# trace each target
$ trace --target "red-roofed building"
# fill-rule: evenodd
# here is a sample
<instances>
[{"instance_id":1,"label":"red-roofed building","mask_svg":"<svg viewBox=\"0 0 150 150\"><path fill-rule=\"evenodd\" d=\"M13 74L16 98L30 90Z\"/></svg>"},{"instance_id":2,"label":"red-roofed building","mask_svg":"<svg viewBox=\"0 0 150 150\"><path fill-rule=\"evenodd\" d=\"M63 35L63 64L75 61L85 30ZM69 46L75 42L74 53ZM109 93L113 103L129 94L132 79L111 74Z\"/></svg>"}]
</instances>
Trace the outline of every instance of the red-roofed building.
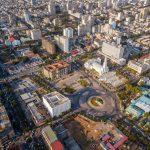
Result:
<instances>
[{"instance_id":1,"label":"red-roofed building","mask_svg":"<svg viewBox=\"0 0 150 150\"><path fill-rule=\"evenodd\" d=\"M112 146L114 145L112 145L109 143L106 144L109 149L110 150L117 150Z\"/></svg>"},{"instance_id":2,"label":"red-roofed building","mask_svg":"<svg viewBox=\"0 0 150 150\"><path fill-rule=\"evenodd\" d=\"M9 41L10 43L11 41L11 43L15 40L13 36L10 36Z\"/></svg>"},{"instance_id":3,"label":"red-roofed building","mask_svg":"<svg viewBox=\"0 0 150 150\"><path fill-rule=\"evenodd\" d=\"M124 134L123 136L118 142L113 145L114 148L116 149L123 145L125 141L126 142L128 139Z\"/></svg>"},{"instance_id":4,"label":"red-roofed building","mask_svg":"<svg viewBox=\"0 0 150 150\"><path fill-rule=\"evenodd\" d=\"M51 144L51 150L63 150L63 146L60 141L57 140Z\"/></svg>"},{"instance_id":5,"label":"red-roofed building","mask_svg":"<svg viewBox=\"0 0 150 150\"><path fill-rule=\"evenodd\" d=\"M102 137L102 141L104 141L104 142L109 140L110 138L111 137L107 134Z\"/></svg>"},{"instance_id":6,"label":"red-roofed building","mask_svg":"<svg viewBox=\"0 0 150 150\"><path fill-rule=\"evenodd\" d=\"M141 60L148 59L150 59L150 54L147 54L143 56L139 59Z\"/></svg>"},{"instance_id":7,"label":"red-roofed building","mask_svg":"<svg viewBox=\"0 0 150 150\"><path fill-rule=\"evenodd\" d=\"M100 137L101 141L100 146L101 144L101 147L105 150L118 150L118 148L122 146L128 139L128 137L123 134L120 130L116 128L115 131L117 135L118 133L118 137L121 137L119 139L115 139L114 141L114 135L112 131L112 134L105 134Z\"/></svg>"}]
</instances>

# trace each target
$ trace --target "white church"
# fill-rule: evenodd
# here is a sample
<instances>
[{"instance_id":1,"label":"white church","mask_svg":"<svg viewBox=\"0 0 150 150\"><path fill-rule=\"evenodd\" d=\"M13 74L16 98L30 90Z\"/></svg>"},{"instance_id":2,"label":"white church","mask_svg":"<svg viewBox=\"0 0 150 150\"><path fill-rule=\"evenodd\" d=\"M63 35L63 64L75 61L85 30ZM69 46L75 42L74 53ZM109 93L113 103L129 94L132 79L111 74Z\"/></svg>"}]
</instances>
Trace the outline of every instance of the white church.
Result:
<instances>
[{"instance_id":1,"label":"white church","mask_svg":"<svg viewBox=\"0 0 150 150\"><path fill-rule=\"evenodd\" d=\"M107 58L105 58L104 63L103 61L103 65L101 59L99 58L95 59L91 59L87 61L84 65L84 67L88 70L94 69L97 73L98 71L99 76L103 75L103 74L108 72L109 70L108 66L107 65Z\"/></svg>"}]
</instances>

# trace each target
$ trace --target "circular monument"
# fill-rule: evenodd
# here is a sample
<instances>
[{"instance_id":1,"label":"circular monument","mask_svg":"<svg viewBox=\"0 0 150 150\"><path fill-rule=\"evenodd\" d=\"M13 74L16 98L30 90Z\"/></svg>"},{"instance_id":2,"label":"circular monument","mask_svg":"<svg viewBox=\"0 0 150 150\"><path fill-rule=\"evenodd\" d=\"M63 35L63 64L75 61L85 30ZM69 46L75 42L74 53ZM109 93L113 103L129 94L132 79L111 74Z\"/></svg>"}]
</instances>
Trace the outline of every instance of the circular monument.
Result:
<instances>
[{"instance_id":1,"label":"circular monument","mask_svg":"<svg viewBox=\"0 0 150 150\"><path fill-rule=\"evenodd\" d=\"M104 101L103 100L100 96L93 96L89 98L87 102L87 103L91 108L95 109L99 109L104 105Z\"/></svg>"}]
</instances>

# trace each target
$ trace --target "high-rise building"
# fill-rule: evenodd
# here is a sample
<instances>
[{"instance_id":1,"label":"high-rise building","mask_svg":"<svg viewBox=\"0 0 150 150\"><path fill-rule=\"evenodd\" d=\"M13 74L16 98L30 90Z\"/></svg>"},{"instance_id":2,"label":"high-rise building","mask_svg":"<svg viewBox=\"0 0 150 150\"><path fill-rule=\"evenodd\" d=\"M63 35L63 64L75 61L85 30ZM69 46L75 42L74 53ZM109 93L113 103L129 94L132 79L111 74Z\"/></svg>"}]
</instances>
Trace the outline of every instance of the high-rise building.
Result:
<instances>
[{"instance_id":1,"label":"high-rise building","mask_svg":"<svg viewBox=\"0 0 150 150\"><path fill-rule=\"evenodd\" d=\"M54 54L56 51L55 44L53 43L54 42L46 38L42 38L42 46L44 49L45 50L51 54Z\"/></svg>"},{"instance_id":2,"label":"high-rise building","mask_svg":"<svg viewBox=\"0 0 150 150\"><path fill-rule=\"evenodd\" d=\"M82 16L82 23L78 25L78 36L80 36L84 35L88 33L91 33L92 31L92 27L94 24L94 20L95 20L92 16L84 15L86 16Z\"/></svg>"},{"instance_id":3,"label":"high-rise building","mask_svg":"<svg viewBox=\"0 0 150 150\"><path fill-rule=\"evenodd\" d=\"M60 44L59 45L60 49L64 51L65 52L69 53L70 50L69 45L69 38L68 38L64 36L60 36L60 42L59 40Z\"/></svg>"},{"instance_id":4,"label":"high-rise building","mask_svg":"<svg viewBox=\"0 0 150 150\"><path fill-rule=\"evenodd\" d=\"M51 0L48 5L48 12L51 14L49 15L54 15L56 13L55 4L53 0Z\"/></svg>"},{"instance_id":5,"label":"high-rise building","mask_svg":"<svg viewBox=\"0 0 150 150\"><path fill-rule=\"evenodd\" d=\"M121 45L118 46L114 44L110 43L103 42L102 47L102 52L107 55L113 58L117 59L121 59L123 57L124 49Z\"/></svg>"},{"instance_id":6,"label":"high-rise building","mask_svg":"<svg viewBox=\"0 0 150 150\"><path fill-rule=\"evenodd\" d=\"M31 4L32 6L36 5L36 0L31 0Z\"/></svg>"},{"instance_id":7,"label":"high-rise building","mask_svg":"<svg viewBox=\"0 0 150 150\"><path fill-rule=\"evenodd\" d=\"M145 0L144 3L145 6L148 6L150 4L150 0Z\"/></svg>"},{"instance_id":8,"label":"high-rise building","mask_svg":"<svg viewBox=\"0 0 150 150\"><path fill-rule=\"evenodd\" d=\"M73 38L73 29L71 27L63 29L63 35L69 38Z\"/></svg>"},{"instance_id":9,"label":"high-rise building","mask_svg":"<svg viewBox=\"0 0 150 150\"><path fill-rule=\"evenodd\" d=\"M58 47L63 51L67 53L69 53L71 50L70 39L68 37L64 36L55 36L55 39Z\"/></svg>"},{"instance_id":10,"label":"high-rise building","mask_svg":"<svg viewBox=\"0 0 150 150\"><path fill-rule=\"evenodd\" d=\"M124 17L122 12L119 12L117 18L117 20L121 21Z\"/></svg>"},{"instance_id":11,"label":"high-rise building","mask_svg":"<svg viewBox=\"0 0 150 150\"><path fill-rule=\"evenodd\" d=\"M140 16L141 14L141 18L146 19L148 15L150 12L150 11L149 7L144 7L146 8L141 9Z\"/></svg>"},{"instance_id":12,"label":"high-rise building","mask_svg":"<svg viewBox=\"0 0 150 150\"><path fill-rule=\"evenodd\" d=\"M67 11L70 10L71 10L71 9L73 5L72 6L72 1L68 0L66 5L67 9Z\"/></svg>"},{"instance_id":13,"label":"high-rise building","mask_svg":"<svg viewBox=\"0 0 150 150\"><path fill-rule=\"evenodd\" d=\"M25 10L24 13L24 18L26 22L30 22L30 16L29 11Z\"/></svg>"},{"instance_id":14,"label":"high-rise building","mask_svg":"<svg viewBox=\"0 0 150 150\"><path fill-rule=\"evenodd\" d=\"M42 38L42 35L40 30L39 29L35 29L30 31L32 40L38 40Z\"/></svg>"}]
</instances>

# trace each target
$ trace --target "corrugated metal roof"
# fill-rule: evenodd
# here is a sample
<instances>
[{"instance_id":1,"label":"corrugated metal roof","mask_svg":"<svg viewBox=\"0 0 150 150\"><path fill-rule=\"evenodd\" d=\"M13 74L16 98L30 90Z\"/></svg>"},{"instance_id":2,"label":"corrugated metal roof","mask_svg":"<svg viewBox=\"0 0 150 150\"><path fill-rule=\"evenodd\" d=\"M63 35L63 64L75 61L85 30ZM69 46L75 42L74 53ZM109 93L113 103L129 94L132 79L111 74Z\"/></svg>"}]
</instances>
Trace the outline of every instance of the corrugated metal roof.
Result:
<instances>
[{"instance_id":1,"label":"corrugated metal roof","mask_svg":"<svg viewBox=\"0 0 150 150\"><path fill-rule=\"evenodd\" d=\"M58 141L56 141L51 144L52 150L63 150L63 146L60 141L56 140Z\"/></svg>"},{"instance_id":2,"label":"corrugated metal roof","mask_svg":"<svg viewBox=\"0 0 150 150\"><path fill-rule=\"evenodd\" d=\"M50 143L52 143L56 141L57 139L56 135L53 130L52 130L50 126L45 126L47 127L43 128L43 131Z\"/></svg>"}]
</instances>

